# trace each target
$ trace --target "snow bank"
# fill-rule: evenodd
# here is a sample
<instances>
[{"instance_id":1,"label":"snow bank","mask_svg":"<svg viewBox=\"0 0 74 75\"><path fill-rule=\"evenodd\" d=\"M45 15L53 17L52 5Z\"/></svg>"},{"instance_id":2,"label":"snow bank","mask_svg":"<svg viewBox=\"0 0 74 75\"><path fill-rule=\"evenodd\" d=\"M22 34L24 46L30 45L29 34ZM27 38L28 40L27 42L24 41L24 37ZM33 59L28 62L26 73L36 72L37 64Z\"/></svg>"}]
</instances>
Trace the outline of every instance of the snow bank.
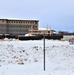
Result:
<instances>
[{"instance_id":1,"label":"snow bank","mask_svg":"<svg viewBox=\"0 0 74 75\"><path fill-rule=\"evenodd\" d=\"M46 40L45 44L46 46L45 45L46 55L46 71L43 70L43 40L37 40L39 41L33 40L35 41L6 41L0 42L0 75L22 75L20 74L25 75L65 75L63 74L68 75L73 75L74 73L74 47L73 45L69 45L69 42L65 41L51 40Z\"/></svg>"}]
</instances>

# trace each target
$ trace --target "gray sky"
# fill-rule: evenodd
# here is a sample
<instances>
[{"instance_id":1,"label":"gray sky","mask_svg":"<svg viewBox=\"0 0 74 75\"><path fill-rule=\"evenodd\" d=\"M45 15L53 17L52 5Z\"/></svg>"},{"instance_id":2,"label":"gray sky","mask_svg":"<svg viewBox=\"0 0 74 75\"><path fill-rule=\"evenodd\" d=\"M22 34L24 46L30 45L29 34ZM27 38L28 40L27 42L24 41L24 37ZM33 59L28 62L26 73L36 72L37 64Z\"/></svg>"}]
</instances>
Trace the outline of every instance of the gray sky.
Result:
<instances>
[{"instance_id":1,"label":"gray sky","mask_svg":"<svg viewBox=\"0 0 74 75\"><path fill-rule=\"evenodd\" d=\"M68 31L74 31L74 0L0 0L0 18L6 18L4 19L8 18L12 18L25 19L34 19L39 20L39 27L42 28L47 28L47 24L49 28L51 24L51 28L57 31L61 30Z\"/></svg>"}]
</instances>

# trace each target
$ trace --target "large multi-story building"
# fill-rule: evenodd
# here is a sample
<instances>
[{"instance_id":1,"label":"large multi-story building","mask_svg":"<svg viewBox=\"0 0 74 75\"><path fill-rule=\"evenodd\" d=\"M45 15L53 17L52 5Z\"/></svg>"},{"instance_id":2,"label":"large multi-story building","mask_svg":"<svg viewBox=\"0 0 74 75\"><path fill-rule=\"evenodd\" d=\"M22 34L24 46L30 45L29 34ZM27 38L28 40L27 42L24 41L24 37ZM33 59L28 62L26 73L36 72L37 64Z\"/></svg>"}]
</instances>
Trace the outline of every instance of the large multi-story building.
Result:
<instances>
[{"instance_id":1,"label":"large multi-story building","mask_svg":"<svg viewBox=\"0 0 74 75\"><path fill-rule=\"evenodd\" d=\"M29 32L29 30L38 30L38 20L16 20L12 19L14 20L10 19L0 19L0 34L10 34L19 35L23 35Z\"/></svg>"}]
</instances>

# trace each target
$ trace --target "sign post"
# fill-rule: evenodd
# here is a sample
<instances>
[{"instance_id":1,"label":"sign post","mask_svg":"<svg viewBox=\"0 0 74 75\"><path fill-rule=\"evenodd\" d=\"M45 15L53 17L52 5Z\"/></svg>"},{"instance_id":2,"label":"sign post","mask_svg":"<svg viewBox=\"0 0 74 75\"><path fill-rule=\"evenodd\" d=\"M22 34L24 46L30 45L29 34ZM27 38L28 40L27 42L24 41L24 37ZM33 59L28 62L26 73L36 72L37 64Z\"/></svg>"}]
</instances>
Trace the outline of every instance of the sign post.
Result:
<instances>
[{"instance_id":1,"label":"sign post","mask_svg":"<svg viewBox=\"0 0 74 75\"><path fill-rule=\"evenodd\" d=\"M43 56L44 62L44 72L45 70L45 33L43 36L43 43L44 51L43 49L44 54L44 58Z\"/></svg>"}]
</instances>

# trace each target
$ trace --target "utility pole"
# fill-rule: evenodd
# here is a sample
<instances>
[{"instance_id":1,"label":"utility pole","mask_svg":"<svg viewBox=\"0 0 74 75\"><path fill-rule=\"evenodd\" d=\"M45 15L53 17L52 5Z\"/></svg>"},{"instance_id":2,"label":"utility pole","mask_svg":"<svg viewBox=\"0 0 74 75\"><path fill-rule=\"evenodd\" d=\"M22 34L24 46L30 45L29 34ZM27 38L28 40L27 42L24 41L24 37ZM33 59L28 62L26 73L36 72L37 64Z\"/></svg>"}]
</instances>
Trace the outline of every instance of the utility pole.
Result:
<instances>
[{"instance_id":1,"label":"utility pole","mask_svg":"<svg viewBox=\"0 0 74 75\"><path fill-rule=\"evenodd\" d=\"M48 29L48 23L47 25L47 31Z\"/></svg>"}]
</instances>

